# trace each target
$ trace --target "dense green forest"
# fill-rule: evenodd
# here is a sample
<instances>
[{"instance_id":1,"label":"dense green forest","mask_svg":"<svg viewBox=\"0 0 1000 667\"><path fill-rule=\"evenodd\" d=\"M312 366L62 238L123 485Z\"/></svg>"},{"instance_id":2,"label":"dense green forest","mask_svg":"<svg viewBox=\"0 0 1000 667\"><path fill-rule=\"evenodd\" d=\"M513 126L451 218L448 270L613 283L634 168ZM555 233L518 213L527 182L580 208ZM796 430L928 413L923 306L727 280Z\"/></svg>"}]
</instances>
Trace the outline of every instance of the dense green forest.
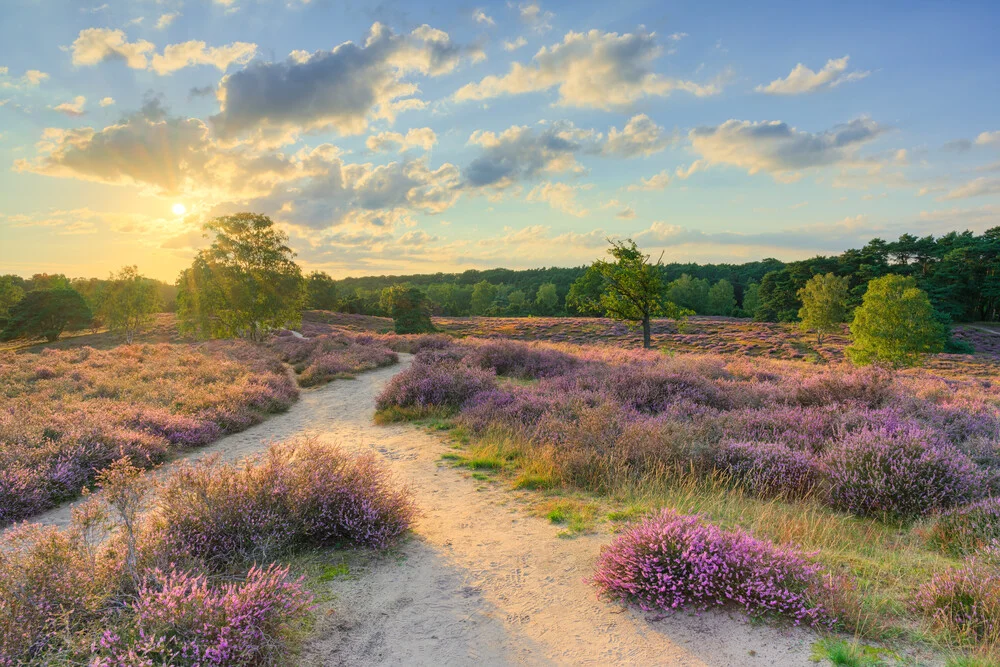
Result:
<instances>
[{"instance_id":1,"label":"dense green forest","mask_svg":"<svg viewBox=\"0 0 1000 667\"><path fill-rule=\"evenodd\" d=\"M860 249L850 249L836 256L821 256L788 263L772 258L741 264L668 263L659 266L669 301L700 314L751 317L763 321L796 321L802 305L798 293L813 275L830 273L848 279L848 309L858 307L870 280L890 274L912 276L928 296L942 321L994 321L1000 318L1000 227L977 235L970 231L918 238L907 233L894 242L875 238ZM598 315L583 304L601 286L588 279L586 266L568 268L508 269L471 270L455 273L353 277L336 280L316 271L305 279L305 307L373 315L390 315L386 292L394 285L421 290L433 315L455 316ZM94 310L109 282L95 277L70 279L63 275L37 274L28 279L13 275L0 276L0 321L11 305L33 290L69 287L79 292ZM177 286L154 280L161 311L175 311Z\"/></svg>"}]
</instances>

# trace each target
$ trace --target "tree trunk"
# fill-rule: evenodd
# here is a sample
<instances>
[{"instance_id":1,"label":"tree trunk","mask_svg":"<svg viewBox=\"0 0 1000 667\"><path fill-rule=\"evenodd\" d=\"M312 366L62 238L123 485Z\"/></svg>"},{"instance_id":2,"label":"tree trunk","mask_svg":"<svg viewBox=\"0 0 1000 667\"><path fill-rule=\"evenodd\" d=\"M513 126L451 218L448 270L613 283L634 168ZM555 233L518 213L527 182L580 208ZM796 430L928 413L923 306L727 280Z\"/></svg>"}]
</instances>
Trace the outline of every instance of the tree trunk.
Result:
<instances>
[{"instance_id":1,"label":"tree trunk","mask_svg":"<svg viewBox=\"0 0 1000 667\"><path fill-rule=\"evenodd\" d=\"M651 349L651 331L650 318L647 314L643 319L643 344L645 349Z\"/></svg>"}]
</instances>

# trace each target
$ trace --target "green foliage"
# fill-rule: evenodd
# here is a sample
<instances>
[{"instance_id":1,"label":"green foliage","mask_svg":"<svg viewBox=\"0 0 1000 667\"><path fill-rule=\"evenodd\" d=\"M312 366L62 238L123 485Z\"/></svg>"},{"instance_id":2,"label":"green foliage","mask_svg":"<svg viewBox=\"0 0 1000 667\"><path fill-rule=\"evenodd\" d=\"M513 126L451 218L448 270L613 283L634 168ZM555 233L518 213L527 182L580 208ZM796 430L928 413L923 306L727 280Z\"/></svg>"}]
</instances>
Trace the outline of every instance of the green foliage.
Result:
<instances>
[{"instance_id":1,"label":"green foliage","mask_svg":"<svg viewBox=\"0 0 1000 667\"><path fill-rule=\"evenodd\" d=\"M918 288L914 278L890 274L870 282L862 304L855 312L854 319L850 327L854 343L845 350L854 364L863 365L879 362L895 366L909 366L918 364L921 354L939 352L943 349L946 336L946 329L936 318L927 294Z\"/></svg>"},{"instance_id":2,"label":"green foliage","mask_svg":"<svg viewBox=\"0 0 1000 667\"><path fill-rule=\"evenodd\" d=\"M708 313L708 308L710 285L708 280L695 278L686 273L668 284L666 292L666 298L676 305L690 310L696 313Z\"/></svg>"},{"instance_id":3,"label":"green foliage","mask_svg":"<svg viewBox=\"0 0 1000 667\"><path fill-rule=\"evenodd\" d=\"M191 267L183 272L178 280L178 313L183 330L198 332L203 337L242 337L256 341L261 340L273 328L296 325L300 320L304 291L300 268L293 260L294 254L286 244L288 236L275 228L268 217L250 212L217 218L205 225L205 230L216 235L210 248L199 252Z\"/></svg>"},{"instance_id":4,"label":"green foliage","mask_svg":"<svg viewBox=\"0 0 1000 667\"><path fill-rule=\"evenodd\" d=\"M556 285L552 283L545 283L538 288L535 301L536 311L541 315L554 315L558 308L559 300Z\"/></svg>"},{"instance_id":5,"label":"green foliage","mask_svg":"<svg viewBox=\"0 0 1000 667\"><path fill-rule=\"evenodd\" d=\"M836 333L846 318L849 283L847 277L837 277L832 272L824 275L817 274L810 279L803 288L798 291L797 295L803 304L798 313L803 331L816 331L818 341L822 342L823 333Z\"/></svg>"},{"instance_id":6,"label":"green foliage","mask_svg":"<svg viewBox=\"0 0 1000 667\"><path fill-rule=\"evenodd\" d=\"M473 315L484 315L488 314L497 296L497 287L485 280L475 284L471 296L470 308Z\"/></svg>"},{"instance_id":7,"label":"green foliage","mask_svg":"<svg viewBox=\"0 0 1000 667\"><path fill-rule=\"evenodd\" d=\"M45 289L31 290L11 308L8 321L4 329L0 334L0 340L5 341L43 337L51 342L57 340L64 330L82 329L92 322L92 314L83 297L77 291L67 288Z\"/></svg>"},{"instance_id":8,"label":"green foliage","mask_svg":"<svg viewBox=\"0 0 1000 667\"><path fill-rule=\"evenodd\" d=\"M655 316L678 318L684 317L691 313L664 298L659 262L652 265L649 261L650 257L639 250L632 239L626 241L609 241L611 246L608 250L614 261L599 259L593 264L593 268L603 278L605 287L600 297L599 306L609 317L632 324L638 322L643 326L644 348L651 348L650 319Z\"/></svg>"},{"instance_id":9,"label":"green foliage","mask_svg":"<svg viewBox=\"0 0 1000 667\"><path fill-rule=\"evenodd\" d=\"M758 309L760 308L761 303L759 291L760 287L758 283L753 282L747 285L744 289L741 308L745 316L754 318Z\"/></svg>"},{"instance_id":10,"label":"green foliage","mask_svg":"<svg viewBox=\"0 0 1000 667\"><path fill-rule=\"evenodd\" d=\"M513 290L507 297L510 310L512 315L519 315L524 313L527 305L527 299L525 293L520 290Z\"/></svg>"},{"instance_id":11,"label":"green foliage","mask_svg":"<svg viewBox=\"0 0 1000 667\"><path fill-rule=\"evenodd\" d=\"M827 661L835 667L887 667L891 664L898 664L896 654L889 650L832 637L827 637L816 642L813 646L811 659L816 662Z\"/></svg>"},{"instance_id":12,"label":"green foliage","mask_svg":"<svg viewBox=\"0 0 1000 667\"><path fill-rule=\"evenodd\" d=\"M22 286L24 282L19 276L9 275L0 276L0 324L7 320L11 308L24 297L25 292Z\"/></svg>"},{"instance_id":13,"label":"green foliage","mask_svg":"<svg viewBox=\"0 0 1000 667\"><path fill-rule=\"evenodd\" d=\"M426 333L435 331L429 315L429 308L425 295L417 288L399 285L383 290L381 302L394 320L394 329L396 334L407 334Z\"/></svg>"},{"instance_id":14,"label":"green foliage","mask_svg":"<svg viewBox=\"0 0 1000 667\"><path fill-rule=\"evenodd\" d=\"M707 305L707 314L712 315L728 316L732 315L736 305L735 291L733 286L728 280L722 279L715 283L708 292Z\"/></svg>"},{"instance_id":15,"label":"green foliage","mask_svg":"<svg viewBox=\"0 0 1000 667\"><path fill-rule=\"evenodd\" d=\"M112 274L108 286L103 290L98 311L102 320L112 332L123 336L127 344L131 344L136 333L144 326L148 324L157 308L158 298L156 283L139 274L135 265L123 267L117 275Z\"/></svg>"},{"instance_id":16,"label":"green foliage","mask_svg":"<svg viewBox=\"0 0 1000 667\"><path fill-rule=\"evenodd\" d=\"M605 281L600 272L591 266L578 278L570 286L566 299L567 309L572 313L587 316L599 316L603 314L600 304L600 298L605 286Z\"/></svg>"},{"instance_id":17,"label":"green foliage","mask_svg":"<svg viewBox=\"0 0 1000 667\"><path fill-rule=\"evenodd\" d=\"M306 308L320 310L335 310L338 306L338 295L335 281L327 274L323 272L312 272L306 279Z\"/></svg>"}]
</instances>

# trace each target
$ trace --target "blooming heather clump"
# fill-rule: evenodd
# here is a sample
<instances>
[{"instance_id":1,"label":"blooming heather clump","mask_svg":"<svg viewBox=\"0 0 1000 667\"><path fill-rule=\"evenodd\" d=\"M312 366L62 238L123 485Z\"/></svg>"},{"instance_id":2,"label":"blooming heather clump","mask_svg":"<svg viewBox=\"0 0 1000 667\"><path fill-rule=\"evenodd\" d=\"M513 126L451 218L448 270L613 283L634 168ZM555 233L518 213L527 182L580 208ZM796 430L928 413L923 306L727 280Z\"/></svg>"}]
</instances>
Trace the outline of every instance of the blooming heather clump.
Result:
<instances>
[{"instance_id":1,"label":"blooming heather clump","mask_svg":"<svg viewBox=\"0 0 1000 667\"><path fill-rule=\"evenodd\" d=\"M398 357L379 337L368 334L353 335L345 331L336 331L331 333L302 338L289 335L275 337L269 345L283 361L292 365L302 386L314 386L326 383L337 378L350 377L357 373L398 363Z\"/></svg>"},{"instance_id":2,"label":"blooming heather clump","mask_svg":"<svg viewBox=\"0 0 1000 667\"><path fill-rule=\"evenodd\" d=\"M738 442L721 445L716 457L716 464L719 470L733 482L751 494L762 497L802 497L810 493L818 484L821 476L820 468L814 457L806 452L792 450L779 443Z\"/></svg>"},{"instance_id":3,"label":"blooming heather clump","mask_svg":"<svg viewBox=\"0 0 1000 667\"><path fill-rule=\"evenodd\" d=\"M266 568L252 567L243 581L212 586L205 576L175 571L167 573L154 569L131 605L134 628L129 634L106 630L95 644L92 651L99 656L90 664L111 667L137 664L204 665L251 666L273 664L281 657L290 629L308 615L313 598L302 588L301 581L289 581L288 568L272 565Z\"/></svg>"},{"instance_id":4,"label":"blooming heather clump","mask_svg":"<svg viewBox=\"0 0 1000 667\"><path fill-rule=\"evenodd\" d=\"M963 556L970 555L995 543L1000 543L1000 498L989 498L943 513L935 519L929 530L928 537L932 545L954 556Z\"/></svg>"},{"instance_id":5,"label":"blooming heather clump","mask_svg":"<svg viewBox=\"0 0 1000 667\"><path fill-rule=\"evenodd\" d=\"M491 369L498 375L526 379L534 379L568 373L578 362L577 358L555 349L527 345L505 340L493 340L480 343L473 347L466 358L468 363L486 369Z\"/></svg>"},{"instance_id":6,"label":"blooming heather clump","mask_svg":"<svg viewBox=\"0 0 1000 667\"><path fill-rule=\"evenodd\" d=\"M201 345L133 345L103 351L87 348L64 350L47 349L38 354L0 354L0 526L28 517L76 495L94 480L95 474L123 456L142 468L157 464L177 449L203 445L227 433L235 432L262 421L268 414L286 409L297 399L298 389L279 361L263 354L261 348L237 341L215 341Z\"/></svg>"},{"instance_id":7,"label":"blooming heather clump","mask_svg":"<svg viewBox=\"0 0 1000 667\"><path fill-rule=\"evenodd\" d=\"M418 354L410 368L393 377L377 399L376 405L379 410L395 407L413 407L422 408L433 407L460 408L482 392L495 388L495 372L476 368L451 360L446 356L423 352Z\"/></svg>"},{"instance_id":8,"label":"blooming heather clump","mask_svg":"<svg viewBox=\"0 0 1000 667\"><path fill-rule=\"evenodd\" d=\"M909 424L888 424L877 427L867 427L849 434L831 448L824 458L830 487L829 498L833 507L859 515L905 520L928 514L934 510L960 505L976 498L982 491L983 475L969 458L934 434Z\"/></svg>"},{"instance_id":9,"label":"blooming heather clump","mask_svg":"<svg viewBox=\"0 0 1000 667\"><path fill-rule=\"evenodd\" d=\"M832 623L822 599L826 590L819 567L794 550L758 540L741 530L725 531L694 516L683 516L667 509L633 526L602 550L593 580L602 593L613 599L635 603L645 610L675 610L690 607L704 609L714 606L739 606L752 615L775 615L790 619L796 624L823 625Z\"/></svg>"},{"instance_id":10,"label":"blooming heather clump","mask_svg":"<svg viewBox=\"0 0 1000 667\"><path fill-rule=\"evenodd\" d=\"M159 501L162 528L160 551L173 559L185 556L219 569L233 562L258 562L270 560L300 546L342 543L385 549L410 527L414 509L407 491L394 485L386 470L370 457L348 457L337 449L306 441L273 446L265 453L240 463L223 463L214 458L183 464L166 482Z\"/></svg>"},{"instance_id":11,"label":"blooming heather clump","mask_svg":"<svg viewBox=\"0 0 1000 667\"><path fill-rule=\"evenodd\" d=\"M948 632L956 641L995 647L1000 643L1000 567L986 558L981 559L973 558L960 567L947 570L937 575L919 588L915 596L914 605L939 629Z\"/></svg>"}]
</instances>

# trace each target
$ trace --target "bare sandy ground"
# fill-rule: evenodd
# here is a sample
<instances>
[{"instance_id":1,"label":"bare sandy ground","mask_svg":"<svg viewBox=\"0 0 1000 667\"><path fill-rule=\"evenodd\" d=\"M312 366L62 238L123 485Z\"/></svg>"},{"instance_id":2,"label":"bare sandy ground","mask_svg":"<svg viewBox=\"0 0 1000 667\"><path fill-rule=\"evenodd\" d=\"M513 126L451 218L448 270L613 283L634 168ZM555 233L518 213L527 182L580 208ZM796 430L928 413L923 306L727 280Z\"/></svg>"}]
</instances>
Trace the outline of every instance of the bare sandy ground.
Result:
<instances>
[{"instance_id":1,"label":"bare sandy ground","mask_svg":"<svg viewBox=\"0 0 1000 667\"><path fill-rule=\"evenodd\" d=\"M334 612L320 621L314 635L296 661L305 665L596 665L759 666L809 665L810 645L817 635L805 630L752 625L737 616L713 613L654 616L600 601L586 580L607 533L560 540L557 527L523 512L514 494L475 481L439 463L448 446L439 437L404 424L385 427L373 426L374 397L389 378L409 364L410 355L401 355L401 364L303 393L301 400L286 413L188 454L194 458L219 451L226 458L239 458L262 449L271 441L309 434L352 451L374 451L384 458L399 480L411 487L421 512L412 537L394 553L383 557L351 556L351 576L326 583L334 597ZM35 519L62 526L68 522L71 506L62 506Z\"/></svg>"}]
</instances>

